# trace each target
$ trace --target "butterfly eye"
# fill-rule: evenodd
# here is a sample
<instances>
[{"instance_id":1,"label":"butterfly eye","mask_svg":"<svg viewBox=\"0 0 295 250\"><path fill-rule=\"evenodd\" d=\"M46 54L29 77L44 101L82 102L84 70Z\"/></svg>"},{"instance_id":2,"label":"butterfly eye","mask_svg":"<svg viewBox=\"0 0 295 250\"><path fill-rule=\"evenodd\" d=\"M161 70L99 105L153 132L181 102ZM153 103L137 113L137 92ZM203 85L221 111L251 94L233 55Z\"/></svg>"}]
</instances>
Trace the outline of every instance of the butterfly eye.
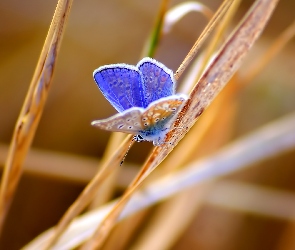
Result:
<instances>
[{"instance_id":1,"label":"butterfly eye","mask_svg":"<svg viewBox=\"0 0 295 250\"><path fill-rule=\"evenodd\" d=\"M161 119L159 118L157 118L156 117L155 122L157 122Z\"/></svg>"},{"instance_id":2,"label":"butterfly eye","mask_svg":"<svg viewBox=\"0 0 295 250\"><path fill-rule=\"evenodd\" d=\"M143 120L141 121L146 121L148 119L145 117L141 119Z\"/></svg>"},{"instance_id":3,"label":"butterfly eye","mask_svg":"<svg viewBox=\"0 0 295 250\"><path fill-rule=\"evenodd\" d=\"M148 123L144 123L144 126L148 126Z\"/></svg>"},{"instance_id":4,"label":"butterfly eye","mask_svg":"<svg viewBox=\"0 0 295 250\"><path fill-rule=\"evenodd\" d=\"M124 126L124 124L122 124L117 127L120 129L122 129Z\"/></svg>"},{"instance_id":5,"label":"butterfly eye","mask_svg":"<svg viewBox=\"0 0 295 250\"><path fill-rule=\"evenodd\" d=\"M166 118L167 117L163 117L162 120L165 120Z\"/></svg>"},{"instance_id":6,"label":"butterfly eye","mask_svg":"<svg viewBox=\"0 0 295 250\"><path fill-rule=\"evenodd\" d=\"M128 129L132 129L134 127L130 126L129 125Z\"/></svg>"}]
</instances>

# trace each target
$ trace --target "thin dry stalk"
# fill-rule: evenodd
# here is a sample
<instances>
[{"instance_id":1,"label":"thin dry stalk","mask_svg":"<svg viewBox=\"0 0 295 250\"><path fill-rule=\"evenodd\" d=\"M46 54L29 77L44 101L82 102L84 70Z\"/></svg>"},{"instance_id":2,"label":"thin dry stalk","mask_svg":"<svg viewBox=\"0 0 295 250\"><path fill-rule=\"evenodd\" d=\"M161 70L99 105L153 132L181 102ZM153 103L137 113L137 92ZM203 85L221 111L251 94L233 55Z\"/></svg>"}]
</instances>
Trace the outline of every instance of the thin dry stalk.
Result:
<instances>
[{"instance_id":1,"label":"thin dry stalk","mask_svg":"<svg viewBox=\"0 0 295 250\"><path fill-rule=\"evenodd\" d=\"M54 234L50 239L44 249L51 249L54 244L63 233L74 218L91 202L91 200L95 195L99 189L106 178L114 171L120 166L120 162L122 158L127 150L134 142L131 135L128 135L125 139L113 154L108 160L101 168L101 169L89 183L79 196L66 212L55 227Z\"/></svg>"},{"instance_id":2,"label":"thin dry stalk","mask_svg":"<svg viewBox=\"0 0 295 250\"><path fill-rule=\"evenodd\" d=\"M214 12L205 5L198 2L184 2L179 4L168 10L166 14L165 13L165 18L163 26L163 32L164 34L169 33L173 26L183 17L188 14L188 13L193 11L202 13L209 21L213 16Z\"/></svg>"},{"instance_id":3,"label":"thin dry stalk","mask_svg":"<svg viewBox=\"0 0 295 250\"><path fill-rule=\"evenodd\" d=\"M202 62L201 67L199 71L196 75L196 81L199 79L205 68L216 50L217 46L221 42L223 37L225 37L225 33L230 23L240 4L240 0L235 0L224 17L220 24L217 28L217 30L214 36L210 41L210 43L208 47L205 52L205 55Z\"/></svg>"},{"instance_id":4,"label":"thin dry stalk","mask_svg":"<svg viewBox=\"0 0 295 250\"><path fill-rule=\"evenodd\" d=\"M196 55L198 53L199 49L208 36L210 35L213 29L218 23L224 15L228 10L233 1L234 0L225 0L222 4L218 9L213 17L203 31L195 43L190 51L181 64L176 72L175 71L174 77L177 81L179 79L184 71L185 70Z\"/></svg>"},{"instance_id":5,"label":"thin dry stalk","mask_svg":"<svg viewBox=\"0 0 295 250\"><path fill-rule=\"evenodd\" d=\"M267 50L262 56L257 58L253 63L249 69L246 69L247 73L246 75L241 78L241 87L245 86L247 84L253 80L263 69L286 45L295 35L295 20L287 29L282 32Z\"/></svg>"},{"instance_id":6,"label":"thin dry stalk","mask_svg":"<svg viewBox=\"0 0 295 250\"><path fill-rule=\"evenodd\" d=\"M72 155L55 152L45 151L31 148L24 162L23 167L23 172L39 177L45 177L54 179L58 179L62 181L67 181L79 183L84 184L91 180L95 173L95 166L97 166L97 159L83 156ZM8 152L8 146L0 143L0 166L4 164L5 158Z\"/></svg>"},{"instance_id":7,"label":"thin dry stalk","mask_svg":"<svg viewBox=\"0 0 295 250\"><path fill-rule=\"evenodd\" d=\"M30 86L15 127L7 158L1 183L0 198L0 231L2 229L6 215L8 211L21 175L23 162L29 149L37 128L47 97L51 83L52 77L64 30L64 27L68 17L72 3L72 0L60 0L57 5L44 45L31 82Z\"/></svg>"},{"instance_id":8,"label":"thin dry stalk","mask_svg":"<svg viewBox=\"0 0 295 250\"><path fill-rule=\"evenodd\" d=\"M105 180L101 185L101 186L97 192L95 197L90 206L90 209L97 207L102 204L109 200L113 193L115 187L116 179L118 172L119 169L115 169ZM121 133L112 133L112 134L109 141L103 156L100 163L100 166L104 166L113 153L115 151L116 151L118 146L126 136L125 134ZM101 171L100 169L97 171Z\"/></svg>"},{"instance_id":9,"label":"thin dry stalk","mask_svg":"<svg viewBox=\"0 0 295 250\"><path fill-rule=\"evenodd\" d=\"M225 85L240 66L241 62L263 30L278 1L276 0L261 0L255 2L240 24L230 37L206 71L191 94L183 109L180 113L176 122L175 127L187 128L182 130L172 131L167 135L166 140L167 144L162 147L156 147L147 161L141 171L127 190L121 199L110 213L98 227L93 237L84 249L99 249L115 224L116 220L134 192L148 175L161 163L177 144L199 117Z\"/></svg>"},{"instance_id":10,"label":"thin dry stalk","mask_svg":"<svg viewBox=\"0 0 295 250\"><path fill-rule=\"evenodd\" d=\"M160 250L171 249L175 243L185 231L189 225L203 203L205 198L208 194L208 192L212 187L212 182L205 182L207 183L200 184L181 193L172 197L172 198L161 205L151 219L149 217L149 223L145 226L144 231L130 249L131 250L147 250L151 249L155 250L160 249ZM164 236L162 232L165 232Z\"/></svg>"}]
</instances>

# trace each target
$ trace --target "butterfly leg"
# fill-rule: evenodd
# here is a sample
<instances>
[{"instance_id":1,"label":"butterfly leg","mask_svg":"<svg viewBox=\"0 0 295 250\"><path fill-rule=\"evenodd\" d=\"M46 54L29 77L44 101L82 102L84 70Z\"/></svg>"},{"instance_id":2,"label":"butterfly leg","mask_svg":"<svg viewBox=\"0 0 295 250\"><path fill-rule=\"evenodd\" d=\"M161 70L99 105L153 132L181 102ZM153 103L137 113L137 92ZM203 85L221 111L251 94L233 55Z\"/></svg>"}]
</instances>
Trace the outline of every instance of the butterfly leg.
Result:
<instances>
[{"instance_id":1,"label":"butterfly leg","mask_svg":"<svg viewBox=\"0 0 295 250\"><path fill-rule=\"evenodd\" d=\"M140 142L144 141L143 137L140 135L135 135L133 138L134 141L139 142Z\"/></svg>"}]
</instances>

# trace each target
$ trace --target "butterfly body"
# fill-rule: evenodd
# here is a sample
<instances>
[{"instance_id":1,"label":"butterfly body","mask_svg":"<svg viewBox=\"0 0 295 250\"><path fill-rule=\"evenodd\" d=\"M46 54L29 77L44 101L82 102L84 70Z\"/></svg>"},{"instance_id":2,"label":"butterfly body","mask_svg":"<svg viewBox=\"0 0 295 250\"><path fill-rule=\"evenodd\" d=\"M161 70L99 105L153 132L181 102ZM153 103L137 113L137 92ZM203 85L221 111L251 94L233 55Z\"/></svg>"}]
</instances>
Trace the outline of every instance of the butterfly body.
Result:
<instances>
[{"instance_id":1,"label":"butterfly body","mask_svg":"<svg viewBox=\"0 0 295 250\"><path fill-rule=\"evenodd\" d=\"M151 58L144 58L135 66L124 64L114 64L103 66L94 71L93 76L99 88L108 101L119 111L119 113L107 119L93 121L91 124L107 131L130 133L135 135L135 140L140 141L144 140L153 141L154 145L159 145L163 143L167 132L169 132L178 112L186 99L186 95L178 95L174 94L175 90L175 82L173 78L173 72L162 64Z\"/></svg>"}]
</instances>

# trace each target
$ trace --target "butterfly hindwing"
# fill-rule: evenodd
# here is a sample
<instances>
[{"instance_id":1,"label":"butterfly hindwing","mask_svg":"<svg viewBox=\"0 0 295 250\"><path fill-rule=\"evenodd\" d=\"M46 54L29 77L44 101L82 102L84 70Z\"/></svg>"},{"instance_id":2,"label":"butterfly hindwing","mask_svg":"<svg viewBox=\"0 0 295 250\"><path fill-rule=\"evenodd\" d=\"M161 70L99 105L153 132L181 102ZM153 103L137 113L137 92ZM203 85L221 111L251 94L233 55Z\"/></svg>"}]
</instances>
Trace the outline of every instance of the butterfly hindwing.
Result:
<instances>
[{"instance_id":1,"label":"butterfly hindwing","mask_svg":"<svg viewBox=\"0 0 295 250\"><path fill-rule=\"evenodd\" d=\"M119 113L113 116L103 120L97 120L92 122L91 125L98 127L102 129L114 132L120 132L134 134L138 134L139 131L143 129L143 128L141 124L141 116L144 110L145 109L139 108L132 108L124 112L120 113Z\"/></svg>"},{"instance_id":2,"label":"butterfly hindwing","mask_svg":"<svg viewBox=\"0 0 295 250\"><path fill-rule=\"evenodd\" d=\"M143 90L142 76L138 69L133 66L125 64L110 64L112 65L103 66L95 70L93 74L94 79L98 86L101 91L106 98L114 107L117 111L122 112L132 107L145 107L146 105L144 97Z\"/></svg>"},{"instance_id":3,"label":"butterfly hindwing","mask_svg":"<svg viewBox=\"0 0 295 250\"><path fill-rule=\"evenodd\" d=\"M180 108L186 99L186 96L182 95L175 95L163 98L162 98L150 104L144 111L141 116L141 119L142 127L157 127L157 123L162 123L165 127L172 122L171 119L177 112Z\"/></svg>"}]
</instances>

